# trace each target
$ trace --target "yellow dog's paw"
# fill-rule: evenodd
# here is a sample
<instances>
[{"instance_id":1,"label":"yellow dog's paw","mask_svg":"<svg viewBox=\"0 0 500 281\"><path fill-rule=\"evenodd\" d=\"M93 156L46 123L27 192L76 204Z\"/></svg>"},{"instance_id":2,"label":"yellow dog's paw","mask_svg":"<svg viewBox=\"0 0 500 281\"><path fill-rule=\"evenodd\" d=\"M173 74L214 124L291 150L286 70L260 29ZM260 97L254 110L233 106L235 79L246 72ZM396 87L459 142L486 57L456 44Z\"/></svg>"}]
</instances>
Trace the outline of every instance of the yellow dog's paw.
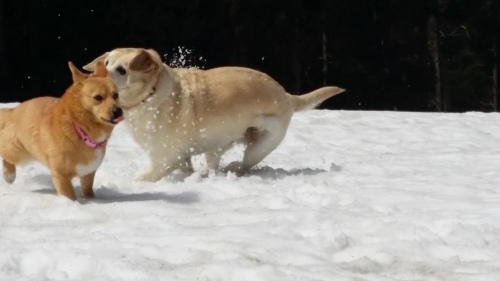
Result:
<instances>
[{"instance_id":1,"label":"yellow dog's paw","mask_svg":"<svg viewBox=\"0 0 500 281\"><path fill-rule=\"evenodd\" d=\"M155 182L161 179L163 175L162 174L162 173L155 171L148 171L141 174L136 177L136 180L140 181Z\"/></svg>"},{"instance_id":2,"label":"yellow dog's paw","mask_svg":"<svg viewBox=\"0 0 500 281\"><path fill-rule=\"evenodd\" d=\"M244 175L248 170L249 169L244 168L242 162L234 161L236 162L232 162L223 169L223 171L224 173L231 172L235 174L239 177Z\"/></svg>"}]
</instances>

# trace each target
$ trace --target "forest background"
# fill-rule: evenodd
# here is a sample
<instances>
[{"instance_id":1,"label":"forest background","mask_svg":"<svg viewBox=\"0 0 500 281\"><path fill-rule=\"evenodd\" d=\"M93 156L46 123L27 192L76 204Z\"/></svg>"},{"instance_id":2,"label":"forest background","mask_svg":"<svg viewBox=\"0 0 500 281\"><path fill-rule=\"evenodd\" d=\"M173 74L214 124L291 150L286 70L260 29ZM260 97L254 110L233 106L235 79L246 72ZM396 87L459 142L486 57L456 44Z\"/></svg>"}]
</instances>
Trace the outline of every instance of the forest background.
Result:
<instances>
[{"instance_id":1,"label":"forest background","mask_svg":"<svg viewBox=\"0 0 500 281\"><path fill-rule=\"evenodd\" d=\"M219 66L246 66L265 72L274 78L291 93L305 93L324 85L335 85L348 89L346 93L324 103L322 108L355 110L441 111L446 112L481 111L499 111L500 0L312 0L154 0L148 1L126 0L118 1L0 0L0 102L23 101L33 97L46 95L60 96L69 85L71 78L67 63L70 59L80 67L104 52L117 47L145 47L157 50L167 63L208 69Z\"/></svg>"}]
</instances>

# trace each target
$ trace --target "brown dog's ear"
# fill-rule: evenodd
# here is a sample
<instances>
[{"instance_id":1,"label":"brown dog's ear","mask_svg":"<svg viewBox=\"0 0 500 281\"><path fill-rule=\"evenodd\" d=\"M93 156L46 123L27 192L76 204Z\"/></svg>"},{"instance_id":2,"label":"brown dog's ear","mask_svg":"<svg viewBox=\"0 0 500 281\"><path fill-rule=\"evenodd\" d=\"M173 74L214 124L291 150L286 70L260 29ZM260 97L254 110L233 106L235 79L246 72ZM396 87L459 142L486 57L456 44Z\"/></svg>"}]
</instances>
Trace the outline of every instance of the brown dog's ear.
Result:
<instances>
[{"instance_id":1,"label":"brown dog's ear","mask_svg":"<svg viewBox=\"0 0 500 281\"><path fill-rule=\"evenodd\" d=\"M77 68L74 65L70 60L68 63L68 64L72 74L72 78L74 83L79 83L84 80L88 77L88 75L83 73Z\"/></svg>"},{"instance_id":2,"label":"brown dog's ear","mask_svg":"<svg viewBox=\"0 0 500 281\"><path fill-rule=\"evenodd\" d=\"M151 50L141 50L130 62L129 67L131 70L143 72L149 72L155 69L159 68L159 65L156 58L152 57L154 56L149 51Z\"/></svg>"},{"instance_id":3,"label":"brown dog's ear","mask_svg":"<svg viewBox=\"0 0 500 281\"><path fill-rule=\"evenodd\" d=\"M109 74L107 70L103 61L97 61L97 62L95 66L93 76L98 77L109 77Z\"/></svg>"},{"instance_id":4,"label":"brown dog's ear","mask_svg":"<svg viewBox=\"0 0 500 281\"><path fill-rule=\"evenodd\" d=\"M93 60L92 62L84 66L83 65L83 69L87 70L88 71L93 72L96 66L97 62L101 61L102 62L109 56L109 52L107 52Z\"/></svg>"}]
</instances>

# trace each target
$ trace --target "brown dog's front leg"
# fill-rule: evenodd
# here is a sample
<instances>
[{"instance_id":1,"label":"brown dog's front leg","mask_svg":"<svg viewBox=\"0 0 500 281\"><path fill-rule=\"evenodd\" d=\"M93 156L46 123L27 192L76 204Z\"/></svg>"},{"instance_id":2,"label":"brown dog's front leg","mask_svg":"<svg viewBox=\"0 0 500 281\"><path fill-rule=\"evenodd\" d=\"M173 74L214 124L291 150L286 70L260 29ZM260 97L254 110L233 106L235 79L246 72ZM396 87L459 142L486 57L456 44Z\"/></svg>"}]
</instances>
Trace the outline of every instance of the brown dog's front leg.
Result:
<instances>
[{"instance_id":1,"label":"brown dog's front leg","mask_svg":"<svg viewBox=\"0 0 500 281\"><path fill-rule=\"evenodd\" d=\"M82 195L87 198L92 198L94 197L93 186L95 171L91 173L81 177L80 179Z\"/></svg>"},{"instance_id":2,"label":"brown dog's front leg","mask_svg":"<svg viewBox=\"0 0 500 281\"><path fill-rule=\"evenodd\" d=\"M12 184L14 181L16 177L16 166L10 163L5 160L3 160L3 176L5 180L7 183Z\"/></svg>"},{"instance_id":3,"label":"brown dog's front leg","mask_svg":"<svg viewBox=\"0 0 500 281\"><path fill-rule=\"evenodd\" d=\"M54 185L58 194L58 195L67 197L69 199L74 201L76 200L76 196L73 187L71 183L71 178L59 175L52 175Z\"/></svg>"}]
</instances>

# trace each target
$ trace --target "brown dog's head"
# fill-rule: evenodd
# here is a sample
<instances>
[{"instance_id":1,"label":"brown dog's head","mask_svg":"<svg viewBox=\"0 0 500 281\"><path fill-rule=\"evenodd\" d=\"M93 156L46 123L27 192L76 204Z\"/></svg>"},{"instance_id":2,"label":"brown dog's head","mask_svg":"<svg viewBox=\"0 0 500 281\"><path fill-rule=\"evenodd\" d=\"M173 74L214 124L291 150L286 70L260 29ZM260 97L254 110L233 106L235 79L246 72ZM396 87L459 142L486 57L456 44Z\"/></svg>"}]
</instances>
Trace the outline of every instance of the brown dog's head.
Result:
<instances>
[{"instance_id":1,"label":"brown dog's head","mask_svg":"<svg viewBox=\"0 0 500 281\"><path fill-rule=\"evenodd\" d=\"M155 86L158 81L158 77L163 67L163 64L158 53L151 49L129 48L120 48L103 54L90 63L83 67L87 71L96 71L98 62L104 62L109 73L119 92L119 104L125 109L134 107L149 97L155 90Z\"/></svg>"},{"instance_id":2,"label":"brown dog's head","mask_svg":"<svg viewBox=\"0 0 500 281\"><path fill-rule=\"evenodd\" d=\"M112 80L110 79L109 74L103 62L100 62L95 65L95 72L91 75L82 73L74 66L72 62L68 62L71 71L73 80L73 85L70 89L73 94L72 97L71 106L78 112L83 112L86 116L90 115L97 122L108 125L115 125L123 120L123 113L121 108L117 106L118 93Z\"/></svg>"}]
</instances>

